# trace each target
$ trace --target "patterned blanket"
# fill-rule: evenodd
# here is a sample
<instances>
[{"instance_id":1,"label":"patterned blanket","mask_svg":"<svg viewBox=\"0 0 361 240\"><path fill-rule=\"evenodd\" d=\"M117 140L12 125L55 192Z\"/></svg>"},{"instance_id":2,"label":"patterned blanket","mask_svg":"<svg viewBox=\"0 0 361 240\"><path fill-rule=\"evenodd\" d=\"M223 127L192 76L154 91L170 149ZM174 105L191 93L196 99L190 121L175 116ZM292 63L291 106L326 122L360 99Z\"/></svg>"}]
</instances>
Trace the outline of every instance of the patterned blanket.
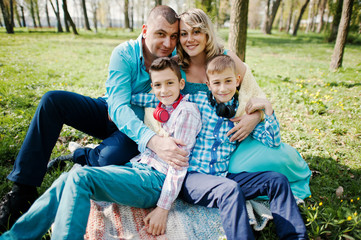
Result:
<instances>
[{"instance_id":1,"label":"patterned blanket","mask_svg":"<svg viewBox=\"0 0 361 240\"><path fill-rule=\"evenodd\" d=\"M167 227L165 235L155 237L147 233L143 220L144 218L152 209L143 209L120 205L113 203L91 201L91 209L85 239L93 240L95 239L99 240L132 239L149 240L178 239L182 240L189 239L193 240L226 239L222 225L218 209L192 205L188 204L181 200L176 200L173 204L168 217ZM272 217L267 201L252 201L247 201L247 209L251 224L255 230L259 231L263 229L267 223Z\"/></svg>"}]
</instances>

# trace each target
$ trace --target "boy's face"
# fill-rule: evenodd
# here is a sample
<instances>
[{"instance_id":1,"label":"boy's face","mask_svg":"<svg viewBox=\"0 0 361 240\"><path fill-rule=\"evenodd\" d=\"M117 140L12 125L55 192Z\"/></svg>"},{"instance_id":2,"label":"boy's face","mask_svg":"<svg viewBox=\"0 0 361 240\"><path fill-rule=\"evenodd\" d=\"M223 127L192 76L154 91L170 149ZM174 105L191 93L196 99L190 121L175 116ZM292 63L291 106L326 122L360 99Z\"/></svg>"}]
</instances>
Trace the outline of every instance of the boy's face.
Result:
<instances>
[{"instance_id":1,"label":"boy's face","mask_svg":"<svg viewBox=\"0 0 361 240\"><path fill-rule=\"evenodd\" d=\"M174 103L178 98L180 93L180 90L184 88L185 84L185 83L184 79L179 80L176 74L169 68L166 69L158 71L152 71L151 73L152 83L151 85L153 89L154 93L158 100L164 104L165 105L170 105Z\"/></svg>"},{"instance_id":2,"label":"boy's face","mask_svg":"<svg viewBox=\"0 0 361 240\"><path fill-rule=\"evenodd\" d=\"M212 93L218 103L225 103L231 100L236 92L237 88L239 85L240 77L236 77L236 76L233 69L229 68L228 68L223 71L218 73L216 72L212 74L208 73L208 78L207 85L209 89Z\"/></svg>"}]
</instances>

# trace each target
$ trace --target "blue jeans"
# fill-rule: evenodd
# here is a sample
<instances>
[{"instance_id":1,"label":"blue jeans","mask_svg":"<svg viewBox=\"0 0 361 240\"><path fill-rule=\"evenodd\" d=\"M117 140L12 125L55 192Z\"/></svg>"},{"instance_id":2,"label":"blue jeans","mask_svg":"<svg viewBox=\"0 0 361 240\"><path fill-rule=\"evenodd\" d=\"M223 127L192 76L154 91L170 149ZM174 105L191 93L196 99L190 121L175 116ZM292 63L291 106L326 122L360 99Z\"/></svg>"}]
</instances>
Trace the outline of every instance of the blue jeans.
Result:
<instances>
[{"instance_id":1,"label":"blue jeans","mask_svg":"<svg viewBox=\"0 0 361 240\"><path fill-rule=\"evenodd\" d=\"M47 165L52 151L60 134L62 127L65 124L104 141L100 146L95 149L79 149L74 152L74 161L84 165L104 166L114 164L120 165L128 162L131 158L139 153L137 149L137 144L124 134L119 132L115 124L108 119L107 104L105 100L101 98L96 99L65 91L50 91L43 96L38 106L30 125L26 136L14 164L13 171L9 174L8 179L18 183L35 186L40 186L47 169Z\"/></svg>"},{"instance_id":2,"label":"blue jeans","mask_svg":"<svg viewBox=\"0 0 361 240\"><path fill-rule=\"evenodd\" d=\"M128 163L124 166L84 167L75 169L67 173L63 173L53 184L31 207L22 217L18 219L11 229L0 237L1 240L10 239L40 239L48 230L54 221L52 239L67 239L71 240L84 239L90 208L90 199L101 201L108 201L135 207L145 208L154 207L159 199L163 183L166 175L159 172L153 168L147 165L139 163Z\"/></svg>"},{"instance_id":3,"label":"blue jeans","mask_svg":"<svg viewBox=\"0 0 361 240\"><path fill-rule=\"evenodd\" d=\"M260 196L268 196L270 200L270 206L276 227L277 233L280 239L308 239L304 223L286 177L280 173L272 172L257 172L253 173L243 172L236 174L229 174L225 177L216 176L193 172L187 174L180 195L184 200L190 203L215 208L219 208L223 226L228 240L245 239L254 239L253 232L249 222L245 201Z\"/></svg>"}]
</instances>

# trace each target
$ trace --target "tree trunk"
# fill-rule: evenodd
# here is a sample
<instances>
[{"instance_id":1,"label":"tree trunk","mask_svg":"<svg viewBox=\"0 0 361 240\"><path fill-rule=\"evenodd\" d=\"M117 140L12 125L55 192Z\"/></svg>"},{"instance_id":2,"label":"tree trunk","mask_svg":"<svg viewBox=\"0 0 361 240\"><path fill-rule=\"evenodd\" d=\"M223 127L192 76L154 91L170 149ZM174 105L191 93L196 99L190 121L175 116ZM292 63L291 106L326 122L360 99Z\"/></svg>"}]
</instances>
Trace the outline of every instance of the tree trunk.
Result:
<instances>
[{"instance_id":1,"label":"tree trunk","mask_svg":"<svg viewBox=\"0 0 361 240\"><path fill-rule=\"evenodd\" d=\"M266 19L264 27L263 32L267 34L271 34L272 26L278 9L280 4L281 0L268 0L268 3L266 9Z\"/></svg>"},{"instance_id":2,"label":"tree trunk","mask_svg":"<svg viewBox=\"0 0 361 240\"><path fill-rule=\"evenodd\" d=\"M304 32L308 33L312 28L314 13L314 2L315 4L314 0L310 0L309 8L308 17L308 21L306 29L306 31Z\"/></svg>"},{"instance_id":3,"label":"tree trunk","mask_svg":"<svg viewBox=\"0 0 361 240\"><path fill-rule=\"evenodd\" d=\"M37 27L37 26L35 14L34 5L33 0L30 0L30 11L33 22L33 25L36 29Z\"/></svg>"},{"instance_id":4,"label":"tree trunk","mask_svg":"<svg viewBox=\"0 0 361 240\"><path fill-rule=\"evenodd\" d=\"M134 28L134 17L133 10L134 12L133 3L131 3L130 10L130 25L131 25L130 27L130 31L133 32Z\"/></svg>"},{"instance_id":5,"label":"tree trunk","mask_svg":"<svg viewBox=\"0 0 361 240\"><path fill-rule=\"evenodd\" d=\"M283 31L284 27L284 21L283 17L284 13L284 1L281 1L281 11L279 19L279 25L278 27L279 31Z\"/></svg>"},{"instance_id":6,"label":"tree trunk","mask_svg":"<svg viewBox=\"0 0 361 240\"><path fill-rule=\"evenodd\" d=\"M323 17L324 19L324 13L326 8L327 0L321 0L320 9L319 7L319 12L320 20L317 27L316 33L320 33L324 24Z\"/></svg>"},{"instance_id":7,"label":"tree trunk","mask_svg":"<svg viewBox=\"0 0 361 240\"><path fill-rule=\"evenodd\" d=\"M38 0L35 0L35 7L36 15L38 22L38 26L41 28L42 27L41 22L39 10Z\"/></svg>"},{"instance_id":8,"label":"tree trunk","mask_svg":"<svg viewBox=\"0 0 361 240\"><path fill-rule=\"evenodd\" d=\"M2 12L3 17L5 26L6 28L7 33L10 34L14 34L14 28L12 24L11 25L10 14L7 9L3 0L0 0L0 5Z\"/></svg>"},{"instance_id":9,"label":"tree trunk","mask_svg":"<svg viewBox=\"0 0 361 240\"><path fill-rule=\"evenodd\" d=\"M271 0L267 0L266 3L265 8L264 21L262 27L262 32L266 34L267 34L267 27L269 23L270 19L269 11L271 2Z\"/></svg>"},{"instance_id":10,"label":"tree trunk","mask_svg":"<svg viewBox=\"0 0 361 240\"><path fill-rule=\"evenodd\" d=\"M82 7L84 16L85 24L85 29L87 30L91 30L87 14L86 4L85 0L82 0Z\"/></svg>"},{"instance_id":11,"label":"tree trunk","mask_svg":"<svg viewBox=\"0 0 361 240\"><path fill-rule=\"evenodd\" d=\"M343 55L347 37L348 33L348 30L350 23L351 16L352 12L353 0L344 0L342 9L342 13L341 20L339 25L337 37L333 54L330 66L331 69L334 70L342 66Z\"/></svg>"},{"instance_id":12,"label":"tree trunk","mask_svg":"<svg viewBox=\"0 0 361 240\"><path fill-rule=\"evenodd\" d=\"M297 36L297 32L301 21L303 15L306 9L308 4L310 1L311 0L306 0L304 4L301 9L297 22L294 28L293 33L292 35L295 36Z\"/></svg>"},{"instance_id":13,"label":"tree trunk","mask_svg":"<svg viewBox=\"0 0 361 240\"><path fill-rule=\"evenodd\" d=\"M155 6L162 5L162 0L155 0Z\"/></svg>"},{"instance_id":14,"label":"tree trunk","mask_svg":"<svg viewBox=\"0 0 361 240\"><path fill-rule=\"evenodd\" d=\"M68 11L67 4L67 0L63 0L63 8L66 20L71 25L73 32L73 34L78 35L79 35L77 31L76 27Z\"/></svg>"},{"instance_id":15,"label":"tree trunk","mask_svg":"<svg viewBox=\"0 0 361 240\"><path fill-rule=\"evenodd\" d=\"M289 33L291 27L292 17L293 19L294 0L291 0L290 10L289 15L287 19L287 22L285 32L288 33Z\"/></svg>"},{"instance_id":16,"label":"tree trunk","mask_svg":"<svg viewBox=\"0 0 361 240\"><path fill-rule=\"evenodd\" d=\"M50 3L56 17L57 21L57 32L63 32L62 26L61 23L60 15L59 10L59 5L58 0L55 1L56 5L56 10L54 5L52 1L53 0L49 0Z\"/></svg>"},{"instance_id":17,"label":"tree trunk","mask_svg":"<svg viewBox=\"0 0 361 240\"><path fill-rule=\"evenodd\" d=\"M93 23L95 31L96 34L97 32L97 14L98 4L94 1L92 1L91 4L93 16Z\"/></svg>"},{"instance_id":18,"label":"tree trunk","mask_svg":"<svg viewBox=\"0 0 361 240\"><path fill-rule=\"evenodd\" d=\"M239 58L243 61L245 61L246 44L247 34L248 9L249 0L234 0L231 10L230 22L229 43L229 48L236 53Z\"/></svg>"},{"instance_id":19,"label":"tree trunk","mask_svg":"<svg viewBox=\"0 0 361 240\"><path fill-rule=\"evenodd\" d=\"M124 0L124 18L125 28L128 29L130 28L129 13L129 0Z\"/></svg>"},{"instance_id":20,"label":"tree trunk","mask_svg":"<svg viewBox=\"0 0 361 240\"><path fill-rule=\"evenodd\" d=\"M10 10L9 8L10 12L10 23L14 28L15 26L14 17L14 13L13 0L11 0L9 1L10 5Z\"/></svg>"},{"instance_id":21,"label":"tree trunk","mask_svg":"<svg viewBox=\"0 0 361 240\"><path fill-rule=\"evenodd\" d=\"M19 27L22 27L21 18L21 17L18 10L18 6L16 3L14 8L16 9L14 9L16 17Z\"/></svg>"},{"instance_id":22,"label":"tree trunk","mask_svg":"<svg viewBox=\"0 0 361 240\"><path fill-rule=\"evenodd\" d=\"M333 42L336 38L337 37L337 33L341 17L342 11L343 0L338 0L336 4L337 4L336 11L333 17L333 20L331 24L331 29L330 34L327 41L329 42Z\"/></svg>"},{"instance_id":23,"label":"tree trunk","mask_svg":"<svg viewBox=\"0 0 361 240\"><path fill-rule=\"evenodd\" d=\"M69 33L70 31L69 24L68 20L66 16L67 16L65 12L64 5L63 3L62 7L63 5L63 18L65 27L65 31Z\"/></svg>"},{"instance_id":24,"label":"tree trunk","mask_svg":"<svg viewBox=\"0 0 361 240\"><path fill-rule=\"evenodd\" d=\"M48 5L48 1L46 0L45 3L45 10L47 22L49 29L51 26L49 14Z\"/></svg>"},{"instance_id":25,"label":"tree trunk","mask_svg":"<svg viewBox=\"0 0 361 240\"><path fill-rule=\"evenodd\" d=\"M21 11L22 25L24 27L26 27L26 24L24 12L24 7L22 6L20 6Z\"/></svg>"}]
</instances>

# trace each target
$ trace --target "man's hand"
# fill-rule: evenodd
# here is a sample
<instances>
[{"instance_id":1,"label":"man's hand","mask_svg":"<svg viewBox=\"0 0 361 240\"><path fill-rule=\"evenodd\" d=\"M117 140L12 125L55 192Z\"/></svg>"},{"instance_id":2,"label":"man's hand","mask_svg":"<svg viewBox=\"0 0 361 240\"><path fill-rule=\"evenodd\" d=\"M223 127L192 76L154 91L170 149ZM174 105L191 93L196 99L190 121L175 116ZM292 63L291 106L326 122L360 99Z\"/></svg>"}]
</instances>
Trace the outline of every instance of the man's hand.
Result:
<instances>
[{"instance_id":1,"label":"man's hand","mask_svg":"<svg viewBox=\"0 0 361 240\"><path fill-rule=\"evenodd\" d=\"M237 122L240 121L227 133L227 137L233 134L231 138L230 139L231 143L233 141L238 141L240 142L244 140L253 130L260 121L261 119L261 113L257 111L251 114L246 114L240 117L235 117L237 118L229 119L233 122Z\"/></svg>"},{"instance_id":2,"label":"man's hand","mask_svg":"<svg viewBox=\"0 0 361 240\"><path fill-rule=\"evenodd\" d=\"M264 110L267 115L272 115L273 113L273 109L271 104L267 99L259 98L251 98L247 103L245 107L245 112L248 114L250 114L256 111L260 110Z\"/></svg>"},{"instance_id":3,"label":"man's hand","mask_svg":"<svg viewBox=\"0 0 361 240\"><path fill-rule=\"evenodd\" d=\"M185 146L185 144L180 140L175 139L171 137L161 137L157 135L154 135L149 141L147 145L148 149L149 148L157 154L161 159L165 161L171 166L177 170L181 170L183 166L184 167L188 167L188 152L185 150L180 148L179 146Z\"/></svg>"},{"instance_id":4,"label":"man's hand","mask_svg":"<svg viewBox=\"0 0 361 240\"><path fill-rule=\"evenodd\" d=\"M167 221L168 213L170 211L159 207L157 207L147 215L143 220L147 228L147 232L155 236L161 235L165 233Z\"/></svg>"}]
</instances>

